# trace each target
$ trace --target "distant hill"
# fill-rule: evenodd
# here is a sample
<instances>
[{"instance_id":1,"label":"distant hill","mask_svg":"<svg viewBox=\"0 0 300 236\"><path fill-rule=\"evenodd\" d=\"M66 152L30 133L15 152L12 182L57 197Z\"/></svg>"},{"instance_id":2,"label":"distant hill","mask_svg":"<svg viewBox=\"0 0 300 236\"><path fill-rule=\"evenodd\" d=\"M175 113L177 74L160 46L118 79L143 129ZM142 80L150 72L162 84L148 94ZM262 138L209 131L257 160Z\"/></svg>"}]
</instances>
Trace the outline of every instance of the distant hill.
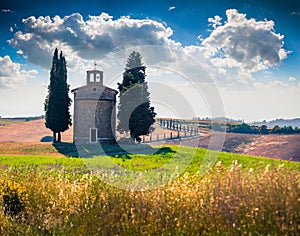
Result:
<instances>
[{"instance_id":1,"label":"distant hill","mask_svg":"<svg viewBox=\"0 0 300 236\"><path fill-rule=\"evenodd\" d=\"M3 126L0 126L0 142L40 142L41 139L46 136L52 136L52 134L51 130L46 128L45 125L45 120L43 119L37 119L37 120L13 122ZM62 138L63 142L69 142L73 141L72 128L71 128L65 132L62 133Z\"/></svg>"},{"instance_id":2,"label":"distant hill","mask_svg":"<svg viewBox=\"0 0 300 236\"><path fill-rule=\"evenodd\" d=\"M192 120L196 120L209 121L213 122L214 121L224 122L224 123L228 122L239 123L243 123L244 121L245 120L238 119L234 119L226 117L217 117L211 118L207 117L203 118L197 117L193 117Z\"/></svg>"},{"instance_id":3,"label":"distant hill","mask_svg":"<svg viewBox=\"0 0 300 236\"><path fill-rule=\"evenodd\" d=\"M278 119L270 121L257 122L253 122L254 125L266 125L271 128L277 125L281 127L286 126L292 126L294 128L296 127L300 128L300 118L296 118L292 119Z\"/></svg>"}]
</instances>

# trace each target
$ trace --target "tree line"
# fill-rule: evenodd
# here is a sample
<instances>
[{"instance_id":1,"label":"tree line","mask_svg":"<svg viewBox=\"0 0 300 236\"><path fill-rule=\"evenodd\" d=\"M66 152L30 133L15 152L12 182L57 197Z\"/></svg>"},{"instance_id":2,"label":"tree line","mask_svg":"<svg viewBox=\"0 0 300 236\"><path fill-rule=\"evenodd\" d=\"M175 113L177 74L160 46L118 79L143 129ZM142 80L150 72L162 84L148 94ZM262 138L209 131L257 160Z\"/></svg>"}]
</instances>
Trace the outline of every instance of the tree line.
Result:
<instances>
[{"instance_id":1,"label":"tree line","mask_svg":"<svg viewBox=\"0 0 300 236\"><path fill-rule=\"evenodd\" d=\"M221 124L211 124L210 128L217 131L224 131L233 133L250 134L258 134L262 135L273 134L300 134L300 129L297 127L293 128L292 126L286 126L280 127L277 125L272 128L269 128L265 125L258 126L246 124L247 123L243 123L241 124L225 124L227 125Z\"/></svg>"}]
</instances>

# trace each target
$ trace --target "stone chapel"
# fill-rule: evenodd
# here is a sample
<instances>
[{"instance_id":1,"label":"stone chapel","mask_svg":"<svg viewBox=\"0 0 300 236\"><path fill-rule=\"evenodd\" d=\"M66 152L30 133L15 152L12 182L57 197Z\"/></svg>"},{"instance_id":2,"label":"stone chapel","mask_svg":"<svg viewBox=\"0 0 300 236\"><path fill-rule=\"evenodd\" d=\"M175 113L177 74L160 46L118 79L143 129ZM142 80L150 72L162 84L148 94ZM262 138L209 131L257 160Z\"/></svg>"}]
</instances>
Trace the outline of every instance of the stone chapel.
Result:
<instances>
[{"instance_id":1,"label":"stone chapel","mask_svg":"<svg viewBox=\"0 0 300 236\"><path fill-rule=\"evenodd\" d=\"M85 144L88 143L115 143L116 121L116 99L117 91L103 85L103 72L95 69L87 71L86 80L86 85L72 90L74 97L74 105L73 128L73 139L75 143Z\"/></svg>"}]
</instances>

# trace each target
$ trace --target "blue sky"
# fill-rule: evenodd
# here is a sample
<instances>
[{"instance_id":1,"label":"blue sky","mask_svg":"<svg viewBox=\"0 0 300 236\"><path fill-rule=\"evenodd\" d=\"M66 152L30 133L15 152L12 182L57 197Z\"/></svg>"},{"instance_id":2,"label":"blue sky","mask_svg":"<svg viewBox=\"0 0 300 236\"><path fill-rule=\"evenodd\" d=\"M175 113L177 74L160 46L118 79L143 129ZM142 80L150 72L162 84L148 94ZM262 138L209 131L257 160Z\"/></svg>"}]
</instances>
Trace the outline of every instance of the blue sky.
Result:
<instances>
[{"instance_id":1,"label":"blue sky","mask_svg":"<svg viewBox=\"0 0 300 236\"><path fill-rule=\"evenodd\" d=\"M228 0L200 1L25 1L11 1L0 2L0 116L43 115L43 101L46 95L52 54L56 46L65 53L69 68L69 82L73 88L84 83L85 70L91 69L95 59L99 68L104 71L106 84L115 87L127 57L132 49L140 50L148 69L149 84L160 116L225 116L250 121L254 120L299 117L300 81L300 4L298 0L272 1ZM155 83L162 83L171 87L182 95L192 108L193 112L186 112L186 106L181 99L176 102L177 107L170 107L159 94L167 94Z\"/></svg>"}]
</instances>

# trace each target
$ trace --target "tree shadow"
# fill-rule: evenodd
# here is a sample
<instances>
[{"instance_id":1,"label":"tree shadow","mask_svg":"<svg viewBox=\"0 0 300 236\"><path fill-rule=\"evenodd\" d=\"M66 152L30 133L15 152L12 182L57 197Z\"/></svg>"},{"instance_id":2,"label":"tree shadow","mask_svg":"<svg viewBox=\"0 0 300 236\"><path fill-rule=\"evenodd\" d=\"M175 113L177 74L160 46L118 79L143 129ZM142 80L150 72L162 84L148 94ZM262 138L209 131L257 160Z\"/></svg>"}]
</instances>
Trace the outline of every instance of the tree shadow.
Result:
<instances>
[{"instance_id":1,"label":"tree shadow","mask_svg":"<svg viewBox=\"0 0 300 236\"><path fill-rule=\"evenodd\" d=\"M62 142L60 143L55 143L51 145L61 154L67 157L79 157L79 154L75 144L74 143Z\"/></svg>"},{"instance_id":2,"label":"tree shadow","mask_svg":"<svg viewBox=\"0 0 300 236\"><path fill-rule=\"evenodd\" d=\"M71 157L90 158L96 156L109 156L117 158L122 158L131 159L130 154L145 154L143 155L172 153L176 152L169 147L153 147L148 144L126 144L122 145L116 144L78 144L62 142L63 143L57 143L53 144L53 145L59 153L67 157Z\"/></svg>"}]
</instances>

